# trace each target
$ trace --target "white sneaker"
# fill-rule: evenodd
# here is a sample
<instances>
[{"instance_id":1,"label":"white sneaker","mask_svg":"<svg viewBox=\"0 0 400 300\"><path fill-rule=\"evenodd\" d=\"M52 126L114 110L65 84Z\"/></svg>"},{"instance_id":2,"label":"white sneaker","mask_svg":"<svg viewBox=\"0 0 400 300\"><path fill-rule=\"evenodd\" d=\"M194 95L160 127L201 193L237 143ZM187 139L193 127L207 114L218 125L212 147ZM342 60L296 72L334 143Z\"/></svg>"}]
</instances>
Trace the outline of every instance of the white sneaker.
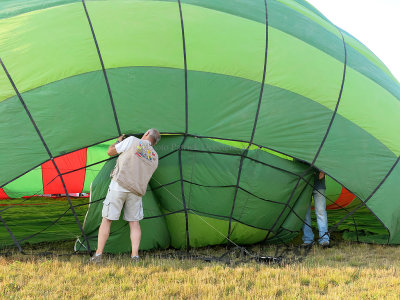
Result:
<instances>
[{"instance_id":1,"label":"white sneaker","mask_svg":"<svg viewBox=\"0 0 400 300\"><path fill-rule=\"evenodd\" d=\"M94 255L90 258L89 263L94 264L98 264L102 262L102 257L101 253L100 255L96 255L96 254Z\"/></svg>"}]
</instances>

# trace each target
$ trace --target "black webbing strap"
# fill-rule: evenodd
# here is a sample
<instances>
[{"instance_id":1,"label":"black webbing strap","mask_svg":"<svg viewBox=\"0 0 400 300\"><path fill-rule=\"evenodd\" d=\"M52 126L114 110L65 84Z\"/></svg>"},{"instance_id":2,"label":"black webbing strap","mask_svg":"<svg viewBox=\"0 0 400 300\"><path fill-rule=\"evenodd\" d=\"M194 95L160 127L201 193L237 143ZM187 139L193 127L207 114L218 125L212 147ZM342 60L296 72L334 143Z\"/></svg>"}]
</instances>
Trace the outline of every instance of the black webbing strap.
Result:
<instances>
[{"instance_id":1,"label":"black webbing strap","mask_svg":"<svg viewBox=\"0 0 400 300\"><path fill-rule=\"evenodd\" d=\"M341 85L337 102L332 116L322 141L317 151L311 164L313 167L326 141L328 135L331 129L333 123L337 114L338 109L342 96L345 81L347 68L347 49L345 41L342 32L339 30L340 33L342 38L344 50L344 68L342 77L342 81Z\"/></svg>"},{"instance_id":2,"label":"black webbing strap","mask_svg":"<svg viewBox=\"0 0 400 300\"><path fill-rule=\"evenodd\" d=\"M117 115L113 98L108 78L107 74L102 57L98 43L96 37L92 23L85 3L85 0L82 0L82 2L87 18L92 34L93 38L97 51L101 65L104 77L106 82L107 88L109 95L112 108L116 125L118 133L119 137L120 136L122 135Z\"/></svg>"},{"instance_id":3,"label":"black webbing strap","mask_svg":"<svg viewBox=\"0 0 400 300\"><path fill-rule=\"evenodd\" d=\"M324 136L316 153L308 169L305 170L301 177L305 176L308 172L314 168L314 165L321 151L321 150L325 143L328 135L331 129L333 123L336 116L342 95L343 90L346 76L347 64L347 49L345 41L342 32L338 29L341 35L344 49L344 67L342 76L342 80L340 89L337 102L335 108L328 126ZM264 239L265 242L267 240L272 231L278 223L281 218L286 210L286 206L281 212L272 227L271 232L270 230ZM290 203L300 182L300 177L292 191L287 203L288 204Z\"/></svg>"},{"instance_id":4,"label":"black webbing strap","mask_svg":"<svg viewBox=\"0 0 400 300\"><path fill-rule=\"evenodd\" d=\"M19 243L14 235L7 225L3 218L2 218L0 214L0 220L3 224L3 225L6 229L11 237L15 245L21 253L23 252L20 243Z\"/></svg>"},{"instance_id":5,"label":"black webbing strap","mask_svg":"<svg viewBox=\"0 0 400 300\"><path fill-rule=\"evenodd\" d=\"M83 228L75 211L66 186L62 175L57 165L54 160L54 158L49 149L38 127L24 101L11 76L5 66L1 58L0 57L0 62L13 88L30 120L36 131L54 166L60 178L66 194L72 212L84 238L88 245L88 250L90 253L90 247L89 242L86 238Z\"/></svg>"},{"instance_id":6,"label":"black webbing strap","mask_svg":"<svg viewBox=\"0 0 400 300\"><path fill-rule=\"evenodd\" d=\"M188 216L188 211L186 203L184 188L183 174L182 157L182 149L183 145L186 140L188 131L188 90L187 67L186 46L185 35L183 18L182 11L181 2L182 1L178 0L179 11L182 36L183 54L184 64L184 70L185 92L185 132L184 137L178 151L179 166L181 187L182 200L185 213L186 247L187 251L189 251L190 247L189 229Z\"/></svg>"},{"instance_id":7,"label":"black webbing strap","mask_svg":"<svg viewBox=\"0 0 400 300\"><path fill-rule=\"evenodd\" d=\"M251 135L250 141L247 147L243 152L241 156L241 160L240 160L238 173L233 200L229 221L227 239L229 242L231 233L232 222L236 201L237 196L239 188L242 169L244 160L247 156L249 150L252 144L254 137L258 119L261 103L263 95L265 81L267 64L268 44L269 37L268 34L268 13L267 2L268 1L264 0L265 10L265 18L266 23L265 24L266 28L265 33L266 31L265 42L266 42L265 49L264 65L263 74L260 91L257 108Z\"/></svg>"}]
</instances>

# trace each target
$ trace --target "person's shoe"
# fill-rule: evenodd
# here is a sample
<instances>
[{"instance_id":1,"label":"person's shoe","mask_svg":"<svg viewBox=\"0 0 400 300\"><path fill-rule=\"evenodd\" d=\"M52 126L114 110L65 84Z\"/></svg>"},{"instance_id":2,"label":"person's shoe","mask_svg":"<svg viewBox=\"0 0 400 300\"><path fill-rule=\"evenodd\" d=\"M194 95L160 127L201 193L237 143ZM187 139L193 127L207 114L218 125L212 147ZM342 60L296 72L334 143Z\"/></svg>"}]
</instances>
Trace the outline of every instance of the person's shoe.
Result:
<instances>
[{"instance_id":1,"label":"person's shoe","mask_svg":"<svg viewBox=\"0 0 400 300\"><path fill-rule=\"evenodd\" d=\"M102 256L101 254L99 255L94 254L90 259L89 262L91 264L100 264L102 261Z\"/></svg>"},{"instance_id":2,"label":"person's shoe","mask_svg":"<svg viewBox=\"0 0 400 300\"><path fill-rule=\"evenodd\" d=\"M131 259L132 263L136 263L140 261L140 257L138 256L131 256Z\"/></svg>"},{"instance_id":3,"label":"person's shoe","mask_svg":"<svg viewBox=\"0 0 400 300\"><path fill-rule=\"evenodd\" d=\"M308 243L304 242L304 243L300 245L305 248L309 248L312 247L313 243L314 242Z\"/></svg>"},{"instance_id":4,"label":"person's shoe","mask_svg":"<svg viewBox=\"0 0 400 300\"><path fill-rule=\"evenodd\" d=\"M324 248L328 248L330 244L329 241L324 241L319 244Z\"/></svg>"}]
</instances>

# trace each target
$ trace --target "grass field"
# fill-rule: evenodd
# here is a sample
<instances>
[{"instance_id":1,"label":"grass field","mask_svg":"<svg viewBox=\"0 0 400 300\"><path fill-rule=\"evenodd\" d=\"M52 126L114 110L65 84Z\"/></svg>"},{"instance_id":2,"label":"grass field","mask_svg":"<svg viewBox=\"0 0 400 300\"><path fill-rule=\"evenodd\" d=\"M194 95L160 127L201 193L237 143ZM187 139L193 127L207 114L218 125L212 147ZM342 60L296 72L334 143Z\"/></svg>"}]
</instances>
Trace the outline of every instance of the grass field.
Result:
<instances>
[{"instance_id":1,"label":"grass field","mask_svg":"<svg viewBox=\"0 0 400 300\"><path fill-rule=\"evenodd\" d=\"M269 265L255 262L232 264L185 259L161 258L166 254L175 252L171 250L142 253L142 260L136 264L131 263L128 256L108 256L102 265L87 265L88 257L83 255L61 256L56 254L71 252L72 242L45 244L29 248L26 256L15 253L9 256L0 256L0 298L5 299L143 299L301 299L398 299L400 294L400 279L399 275L400 265L400 247L359 244L342 242L328 249L323 249L315 245L302 261L280 265ZM224 252L225 248L207 248L195 251L200 254L217 256ZM276 249L272 247L260 250L266 253L272 254ZM44 251L53 252L46 257L34 255ZM260 251L257 246L253 251Z\"/></svg>"}]
</instances>

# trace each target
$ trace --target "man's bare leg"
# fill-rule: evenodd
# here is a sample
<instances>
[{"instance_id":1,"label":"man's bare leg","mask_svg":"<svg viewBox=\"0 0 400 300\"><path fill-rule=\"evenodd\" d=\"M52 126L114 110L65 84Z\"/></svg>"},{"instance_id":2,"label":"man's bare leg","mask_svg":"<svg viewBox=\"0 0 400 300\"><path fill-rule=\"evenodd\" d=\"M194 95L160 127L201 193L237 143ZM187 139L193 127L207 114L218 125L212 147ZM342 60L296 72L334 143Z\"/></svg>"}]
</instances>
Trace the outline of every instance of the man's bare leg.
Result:
<instances>
[{"instance_id":1,"label":"man's bare leg","mask_svg":"<svg viewBox=\"0 0 400 300\"><path fill-rule=\"evenodd\" d=\"M138 256L138 252L141 238L141 230L140 226L139 221L131 221L129 222L130 228L130 235L132 247L132 257L137 256Z\"/></svg>"},{"instance_id":2,"label":"man's bare leg","mask_svg":"<svg viewBox=\"0 0 400 300\"><path fill-rule=\"evenodd\" d=\"M98 236L98 244L97 248L96 255L98 255L102 254L107 240L109 236L110 230L111 225L112 221L107 219L103 217L102 222L99 229Z\"/></svg>"}]
</instances>

